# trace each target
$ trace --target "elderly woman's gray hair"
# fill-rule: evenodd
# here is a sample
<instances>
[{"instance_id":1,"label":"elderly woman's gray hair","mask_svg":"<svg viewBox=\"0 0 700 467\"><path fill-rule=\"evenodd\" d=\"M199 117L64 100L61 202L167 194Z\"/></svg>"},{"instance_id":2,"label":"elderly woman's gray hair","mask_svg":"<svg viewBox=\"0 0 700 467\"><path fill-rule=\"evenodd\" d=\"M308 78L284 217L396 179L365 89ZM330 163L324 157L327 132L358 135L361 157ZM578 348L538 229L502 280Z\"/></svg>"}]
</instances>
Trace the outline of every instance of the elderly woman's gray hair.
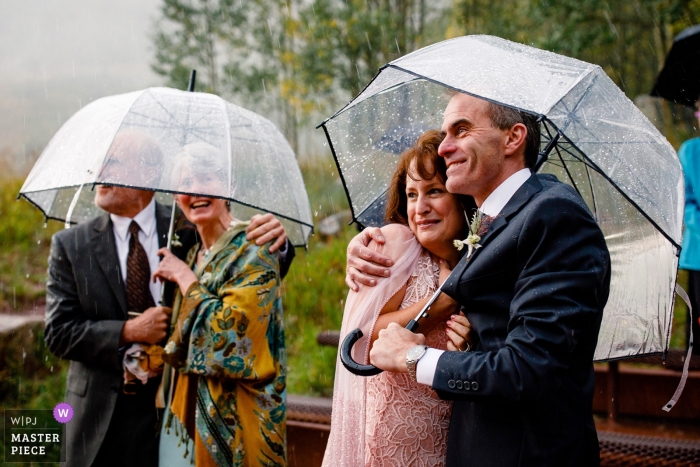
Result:
<instances>
[{"instance_id":1,"label":"elderly woman's gray hair","mask_svg":"<svg viewBox=\"0 0 700 467\"><path fill-rule=\"evenodd\" d=\"M187 177L194 177L202 181L207 177L220 183L220 188L216 192L206 193L215 196L229 196L233 193L234 183L229 166L229 162L218 148L210 144L202 142L187 144L176 156L171 176L173 182L172 186L176 186L185 191L189 191L181 186Z\"/></svg>"}]
</instances>

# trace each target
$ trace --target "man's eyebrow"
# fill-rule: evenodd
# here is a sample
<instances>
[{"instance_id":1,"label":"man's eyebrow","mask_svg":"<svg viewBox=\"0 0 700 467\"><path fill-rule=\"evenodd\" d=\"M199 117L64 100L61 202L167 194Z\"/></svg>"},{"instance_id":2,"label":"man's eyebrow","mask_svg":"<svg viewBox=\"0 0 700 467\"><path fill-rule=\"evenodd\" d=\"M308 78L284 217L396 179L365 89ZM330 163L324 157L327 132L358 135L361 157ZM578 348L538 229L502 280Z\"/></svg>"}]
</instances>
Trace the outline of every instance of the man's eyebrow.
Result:
<instances>
[{"instance_id":1,"label":"man's eyebrow","mask_svg":"<svg viewBox=\"0 0 700 467\"><path fill-rule=\"evenodd\" d=\"M460 125L465 125L470 126L472 125L471 121L466 118L461 118L451 123L450 124L448 128L452 128L456 127Z\"/></svg>"}]
</instances>

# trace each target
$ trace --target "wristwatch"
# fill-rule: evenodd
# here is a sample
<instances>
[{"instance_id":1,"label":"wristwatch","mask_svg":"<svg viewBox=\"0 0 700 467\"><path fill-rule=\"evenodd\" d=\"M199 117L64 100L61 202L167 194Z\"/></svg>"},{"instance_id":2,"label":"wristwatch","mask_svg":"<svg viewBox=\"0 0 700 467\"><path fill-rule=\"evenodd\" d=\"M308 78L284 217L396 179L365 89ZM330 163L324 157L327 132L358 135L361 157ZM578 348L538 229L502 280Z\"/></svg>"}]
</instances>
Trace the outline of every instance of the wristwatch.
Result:
<instances>
[{"instance_id":1,"label":"wristwatch","mask_svg":"<svg viewBox=\"0 0 700 467\"><path fill-rule=\"evenodd\" d=\"M416 382L416 370L418 361L424 356L429 346L423 345L416 345L408 350L406 357L406 364L410 377Z\"/></svg>"}]
</instances>

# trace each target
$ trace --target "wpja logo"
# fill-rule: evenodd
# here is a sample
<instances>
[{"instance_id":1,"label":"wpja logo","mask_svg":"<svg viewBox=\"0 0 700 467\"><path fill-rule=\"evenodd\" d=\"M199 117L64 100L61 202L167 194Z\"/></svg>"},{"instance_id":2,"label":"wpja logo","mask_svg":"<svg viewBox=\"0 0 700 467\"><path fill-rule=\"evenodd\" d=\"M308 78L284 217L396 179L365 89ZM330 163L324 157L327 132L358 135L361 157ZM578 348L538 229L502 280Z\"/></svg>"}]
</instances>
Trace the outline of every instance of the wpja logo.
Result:
<instances>
[{"instance_id":1,"label":"wpja logo","mask_svg":"<svg viewBox=\"0 0 700 467\"><path fill-rule=\"evenodd\" d=\"M65 438L65 424L73 417L73 409L67 404L61 403L52 410L5 410L4 425L4 462L17 462L21 463L38 462L65 462L62 446Z\"/></svg>"}]
</instances>

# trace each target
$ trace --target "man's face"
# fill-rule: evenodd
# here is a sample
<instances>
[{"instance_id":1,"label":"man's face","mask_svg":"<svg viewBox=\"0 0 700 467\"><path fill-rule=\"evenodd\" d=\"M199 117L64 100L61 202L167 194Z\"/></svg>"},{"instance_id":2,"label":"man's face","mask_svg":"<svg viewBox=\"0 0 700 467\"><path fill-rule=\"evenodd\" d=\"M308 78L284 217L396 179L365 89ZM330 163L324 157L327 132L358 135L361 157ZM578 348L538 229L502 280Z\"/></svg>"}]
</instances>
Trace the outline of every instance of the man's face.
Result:
<instances>
[{"instance_id":1,"label":"man's face","mask_svg":"<svg viewBox=\"0 0 700 467\"><path fill-rule=\"evenodd\" d=\"M479 206L500 183L505 159L505 143L507 139L507 131L492 127L488 102L465 94L459 93L454 95L445 109L442 130L446 135L438 150L439 155L445 158L448 179L446 185L449 192L470 195L474 197Z\"/></svg>"},{"instance_id":2,"label":"man's face","mask_svg":"<svg viewBox=\"0 0 700 467\"><path fill-rule=\"evenodd\" d=\"M95 204L102 209L107 212L118 215L132 218L142 210L149 203L153 196L153 192L129 188L113 186L99 185L96 187Z\"/></svg>"},{"instance_id":3,"label":"man's face","mask_svg":"<svg viewBox=\"0 0 700 467\"><path fill-rule=\"evenodd\" d=\"M106 164L101 172L99 180L108 183L116 183L141 186L152 186L154 175L154 169L145 164L139 154L139 145L136 139L119 138L119 135L110 149ZM150 201L155 193L151 191L142 190L117 186L97 185L95 196L95 204L102 209L110 213L132 218L142 210Z\"/></svg>"}]
</instances>

